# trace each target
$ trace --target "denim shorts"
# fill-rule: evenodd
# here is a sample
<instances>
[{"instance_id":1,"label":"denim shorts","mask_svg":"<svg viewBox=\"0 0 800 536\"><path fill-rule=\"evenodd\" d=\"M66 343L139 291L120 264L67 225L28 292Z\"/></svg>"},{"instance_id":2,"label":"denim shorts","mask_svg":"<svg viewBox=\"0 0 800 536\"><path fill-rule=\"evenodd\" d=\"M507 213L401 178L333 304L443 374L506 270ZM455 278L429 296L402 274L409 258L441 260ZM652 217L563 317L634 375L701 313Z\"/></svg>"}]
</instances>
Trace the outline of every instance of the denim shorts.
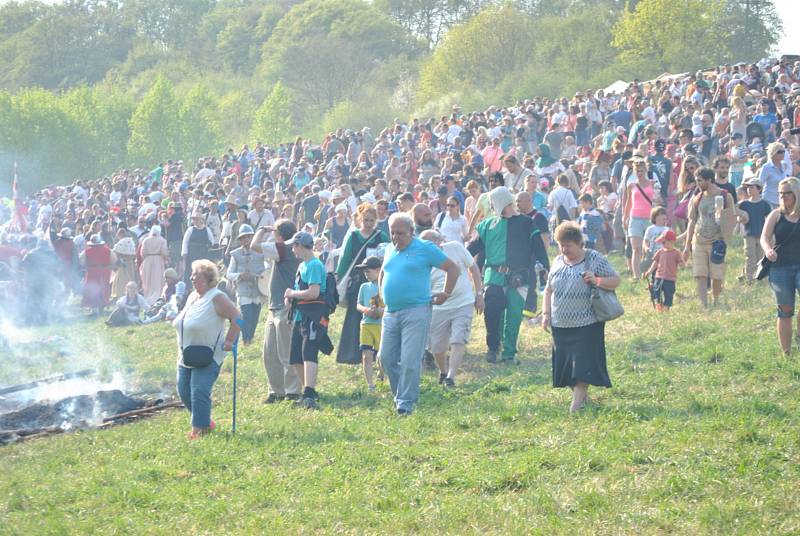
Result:
<instances>
[{"instance_id":1,"label":"denim shorts","mask_svg":"<svg viewBox=\"0 0 800 536\"><path fill-rule=\"evenodd\" d=\"M638 237L643 238L645 234L646 229L651 223L649 219L645 218L631 217L629 222L628 231L628 237Z\"/></svg>"},{"instance_id":2,"label":"denim shorts","mask_svg":"<svg viewBox=\"0 0 800 536\"><path fill-rule=\"evenodd\" d=\"M777 316L780 318L790 318L794 315L794 311L796 296L800 288L800 265L790 265L788 266L772 266L768 277L770 286L775 294L776 300L778 307ZM781 309L781 306L787 307L791 310L787 313Z\"/></svg>"}]
</instances>

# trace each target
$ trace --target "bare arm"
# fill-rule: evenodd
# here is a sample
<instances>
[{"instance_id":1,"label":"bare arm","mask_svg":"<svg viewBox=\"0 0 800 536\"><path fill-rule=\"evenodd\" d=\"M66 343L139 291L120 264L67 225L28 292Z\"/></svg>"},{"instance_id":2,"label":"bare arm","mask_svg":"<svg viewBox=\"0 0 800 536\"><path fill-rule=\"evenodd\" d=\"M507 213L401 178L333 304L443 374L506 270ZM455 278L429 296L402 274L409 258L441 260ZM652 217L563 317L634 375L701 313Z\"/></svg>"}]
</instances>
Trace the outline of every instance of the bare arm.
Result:
<instances>
[{"instance_id":1,"label":"bare arm","mask_svg":"<svg viewBox=\"0 0 800 536\"><path fill-rule=\"evenodd\" d=\"M483 283L480 270L474 261L470 267L469 272L475 292L475 307L479 314L482 313L485 307L483 292Z\"/></svg>"},{"instance_id":2,"label":"bare arm","mask_svg":"<svg viewBox=\"0 0 800 536\"><path fill-rule=\"evenodd\" d=\"M236 321L241 318L241 314L233 302L225 295L221 293L214 297L213 302L216 313L220 316L230 321L230 326L226 335L223 348L227 351L231 349L240 332L240 328Z\"/></svg>"},{"instance_id":3,"label":"bare arm","mask_svg":"<svg viewBox=\"0 0 800 536\"><path fill-rule=\"evenodd\" d=\"M774 230L780 215L779 210L773 210L768 216L765 222L760 239L760 244L768 259L772 261L777 260L777 254L774 250Z\"/></svg>"}]
</instances>

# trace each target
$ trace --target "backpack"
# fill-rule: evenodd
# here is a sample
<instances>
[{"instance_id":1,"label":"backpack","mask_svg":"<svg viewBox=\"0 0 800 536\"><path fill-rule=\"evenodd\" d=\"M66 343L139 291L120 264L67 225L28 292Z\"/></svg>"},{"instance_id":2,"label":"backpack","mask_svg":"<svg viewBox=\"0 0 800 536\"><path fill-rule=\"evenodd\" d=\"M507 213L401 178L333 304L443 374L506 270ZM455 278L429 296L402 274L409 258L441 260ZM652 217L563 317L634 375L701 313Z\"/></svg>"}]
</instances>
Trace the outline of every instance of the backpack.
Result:
<instances>
[{"instance_id":1,"label":"backpack","mask_svg":"<svg viewBox=\"0 0 800 536\"><path fill-rule=\"evenodd\" d=\"M560 223L564 221L569 221L571 219L567 210L564 206L560 204L557 208L556 213L557 219L557 223Z\"/></svg>"},{"instance_id":2,"label":"backpack","mask_svg":"<svg viewBox=\"0 0 800 536\"><path fill-rule=\"evenodd\" d=\"M323 296L324 301L328 308L331 315L336 309L339 303L339 296L338 294L336 277L334 273L326 273L326 289Z\"/></svg>"}]
</instances>

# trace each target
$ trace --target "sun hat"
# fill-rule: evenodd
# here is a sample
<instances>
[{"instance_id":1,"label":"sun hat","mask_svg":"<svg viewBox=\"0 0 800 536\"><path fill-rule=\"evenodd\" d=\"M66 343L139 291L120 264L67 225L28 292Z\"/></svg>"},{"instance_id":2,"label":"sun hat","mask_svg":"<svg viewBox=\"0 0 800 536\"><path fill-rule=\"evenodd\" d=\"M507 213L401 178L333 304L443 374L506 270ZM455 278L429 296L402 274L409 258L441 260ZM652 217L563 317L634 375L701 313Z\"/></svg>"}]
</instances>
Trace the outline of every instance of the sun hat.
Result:
<instances>
[{"instance_id":1,"label":"sun hat","mask_svg":"<svg viewBox=\"0 0 800 536\"><path fill-rule=\"evenodd\" d=\"M239 229L238 237L236 238L242 238L243 236L254 235L254 231L252 227L250 225L246 224L242 224Z\"/></svg>"}]
</instances>

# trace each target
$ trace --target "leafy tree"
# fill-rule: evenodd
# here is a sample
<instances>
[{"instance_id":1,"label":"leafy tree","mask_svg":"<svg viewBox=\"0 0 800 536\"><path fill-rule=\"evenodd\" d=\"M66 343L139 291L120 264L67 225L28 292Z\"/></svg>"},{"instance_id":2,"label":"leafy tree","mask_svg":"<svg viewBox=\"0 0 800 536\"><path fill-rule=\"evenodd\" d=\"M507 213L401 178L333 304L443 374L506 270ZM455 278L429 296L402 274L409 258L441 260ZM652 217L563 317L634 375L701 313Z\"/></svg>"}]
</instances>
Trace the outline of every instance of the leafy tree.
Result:
<instances>
[{"instance_id":1,"label":"leafy tree","mask_svg":"<svg viewBox=\"0 0 800 536\"><path fill-rule=\"evenodd\" d=\"M131 133L128 145L128 156L136 165L148 165L154 162L172 157L178 149L180 132L179 123L179 103L174 93L172 84L163 76L159 76L156 80L148 93L143 98L133 114L130 122L131 128Z\"/></svg>"},{"instance_id":2,"label":"leafy tree","mask_svg":"<svg viewBox=\"0 0 800 536\"><path fill-rule=\"evenodd\" d=\"M219 127L217 116L218 98L204 84L197 84L184 98L179 111L180 131L181 135L178 141L178 154L187 161L202 155L210 155L223 148L224 144Z\"/></svg>"},{"instance_id":3,"label":"leafy tree","mask_svg":"<svg viewBox=\"0 0 800 536\"><path fill-rule=\"evenodd\" d=\"M247 137L248 133L251 129L253 118L253 109L257 106L257 102L247 93L241 90L237 89L224 94L220 100L218 109L220 129L224 138L226 143L243 142Z\"/></svg>"},{"instance_id":4,"label":"leafy tree","mask_svg":"<svg viewBox=\"0 0 800 536\"><path fill-rule=\"evenodd\" d=\"M289 93L279 81L256 111L254 115L253 124L250 134L250 139L257 139L268 144L275 144L286 141L292 133L291 106L291 98Z\"/></svg>"},{"instance_id":5,"label":"leafy tree","mask_svg":"<svg viewBox=\"0 0 800 536\"><path fill-rule=\"evenodd\" d=\"M452 29L421 69L419 86L418 101L423 102L446 94L458 89L475 89L494 86L498 80L512 73L517 73L529 62L532 52L533 20L509 4L486 8L464 24ZM493 31L484 31L489 27Z\"/></svg>"},{"instance_id":6,"label":"leafy tree","mask_svg":"<svg viewBox=\"0 0 800 536\"><path fill-rule=\"evenodd\" d=\"M725 0L644 0L639 2L634 11L625 12L613 30L613 43L620 51L620 59L625 62L646 60L660 71L673 71L677 72L708 67L728 59L727 40L720 23L725 7Z\"/></svg>"},{"instance_id":7,"label":"leafy tree","mask_svg":"<svg viewBox=\"0 0 800 536\"><path fill-rule=\"evenodd\" d=\"M429 49L434 49L449 29L462 22L479 11L480 7L487 2L480 0L377 0L376 6L385 12L402 27L408 32L416 35L425 41Z\"/></svg>"}]
</instances>

